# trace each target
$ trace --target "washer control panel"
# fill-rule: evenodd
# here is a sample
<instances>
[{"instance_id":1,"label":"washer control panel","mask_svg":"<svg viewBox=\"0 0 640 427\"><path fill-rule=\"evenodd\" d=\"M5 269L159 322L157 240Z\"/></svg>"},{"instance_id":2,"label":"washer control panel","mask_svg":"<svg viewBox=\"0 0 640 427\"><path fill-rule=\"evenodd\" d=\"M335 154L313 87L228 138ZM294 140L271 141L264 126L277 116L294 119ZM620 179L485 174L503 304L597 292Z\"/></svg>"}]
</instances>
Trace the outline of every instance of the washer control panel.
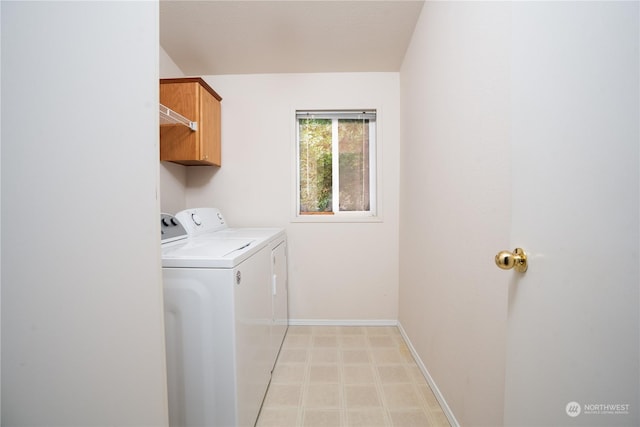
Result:
<instances>
[{"instance_id":1,"label":"washer control panel","mask_svg":"<svg viewBox=\"0 0 640 427\"><path fill-rule=\"evenodd\" d=\"M161 213L160 219L161 237L161 242L166 243L171 242L177 240L184 239L188 237L188 235L185 229L177 218L169 214Z\"/></svg>"},{"instance_id":2,"label":"washer control panel","mask_svg":"<svg viewBox=\"0 0 640 427\"><path fill-rule=\"evenodd\" d=\"M224 218L219 210L215 208L194 208L181 211L176 214L176 218L183 224L189 236L218 231L227 228Z\"/></svg>"}]
</instances>

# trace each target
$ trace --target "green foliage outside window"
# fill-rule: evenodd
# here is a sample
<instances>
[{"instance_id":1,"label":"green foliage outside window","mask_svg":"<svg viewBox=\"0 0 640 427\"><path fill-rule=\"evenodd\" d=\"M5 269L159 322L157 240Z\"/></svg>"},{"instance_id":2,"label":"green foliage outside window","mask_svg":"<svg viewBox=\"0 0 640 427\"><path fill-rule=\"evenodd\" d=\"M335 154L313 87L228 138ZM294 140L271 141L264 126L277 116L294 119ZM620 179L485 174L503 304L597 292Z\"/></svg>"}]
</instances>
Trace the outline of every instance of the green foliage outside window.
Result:
<instances>
[{"instance_id":1,"label":"green foliage outside window","mask_svg":"<svg viewBox=\"0 0 640 427\"><path fill-rule=\"evenodd\" d=\"M299 121L300 157L300 212L332 212L332 119L306 119Z\"/></svg>"},{"instance_id":2,"label":"green foliage outside window","mask_svg":"<svg viewBox=\"0 0 640 427\"><path fill-rule=\"evenodd\" d=\"M339 171L340 211L366 211L370 210L369 191L369 120L341 119L338 126L339 150Z\"/></svg>"}]
</instances>

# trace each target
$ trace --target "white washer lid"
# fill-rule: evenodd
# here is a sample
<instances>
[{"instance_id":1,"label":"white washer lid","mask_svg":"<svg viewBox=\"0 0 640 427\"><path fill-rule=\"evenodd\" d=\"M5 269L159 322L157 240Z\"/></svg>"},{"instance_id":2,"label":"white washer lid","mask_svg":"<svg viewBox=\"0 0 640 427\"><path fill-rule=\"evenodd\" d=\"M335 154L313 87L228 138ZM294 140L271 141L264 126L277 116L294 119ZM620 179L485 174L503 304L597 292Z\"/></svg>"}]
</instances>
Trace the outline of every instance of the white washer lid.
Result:
<instances>
[{"instance_id":1,"label":"white washer lid","mask_svg":"<svg viewBox=\"0 0 640 427\"><path fill-rule=\"evenodd\" d=\"M252 239L197 239L177 242L162 247L162 261L163 267L210 268L232 268L249 255L256 249L256 241Z\"/></svg>"}]
</instances>

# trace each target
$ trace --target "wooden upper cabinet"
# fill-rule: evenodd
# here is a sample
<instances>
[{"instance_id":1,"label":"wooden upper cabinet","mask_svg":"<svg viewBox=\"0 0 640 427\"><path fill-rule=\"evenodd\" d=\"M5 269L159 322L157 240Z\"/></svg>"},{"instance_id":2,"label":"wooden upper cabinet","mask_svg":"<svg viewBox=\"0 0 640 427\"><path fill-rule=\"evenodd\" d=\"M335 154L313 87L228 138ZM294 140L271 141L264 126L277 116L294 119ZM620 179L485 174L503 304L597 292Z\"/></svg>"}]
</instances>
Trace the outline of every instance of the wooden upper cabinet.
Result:
<instances>
[{"instance_id":1,"label":"wooden upper cabinet","mask_svg":"<svg viewBox=\"0 0 640 427\"><path fill-rule=\"evenodd\" d=\"M160 79L160 103L190 120L197 122L197 130L194 131L184 125L160 125L160 160L173 162L185 165L221 165L221 98L202 78L179 78L177 79Z\"/></svg>"}]
</instances>

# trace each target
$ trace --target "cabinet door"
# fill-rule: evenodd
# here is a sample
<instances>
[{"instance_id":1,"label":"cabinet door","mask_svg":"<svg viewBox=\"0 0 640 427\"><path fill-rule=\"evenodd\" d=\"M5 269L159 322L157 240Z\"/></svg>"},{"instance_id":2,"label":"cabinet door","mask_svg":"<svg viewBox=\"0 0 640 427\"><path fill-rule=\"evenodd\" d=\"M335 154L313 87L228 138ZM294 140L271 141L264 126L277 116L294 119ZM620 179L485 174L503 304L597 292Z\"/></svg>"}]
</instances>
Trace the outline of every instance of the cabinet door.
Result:
<instances>
[{"instance_id":1,"label":"cabinet door","mask_svg":"<svg viewBox=\"0 0 640 427\"><path fill-rule=\"evenodd\" d=\"M199 126L201 126L200 137L200 147L199 160L216 165L221 165L221 113L220 102L215 98L206 90L201 86L199 87L200 97L200 107Z\"/></svg>"}]
</instances>

